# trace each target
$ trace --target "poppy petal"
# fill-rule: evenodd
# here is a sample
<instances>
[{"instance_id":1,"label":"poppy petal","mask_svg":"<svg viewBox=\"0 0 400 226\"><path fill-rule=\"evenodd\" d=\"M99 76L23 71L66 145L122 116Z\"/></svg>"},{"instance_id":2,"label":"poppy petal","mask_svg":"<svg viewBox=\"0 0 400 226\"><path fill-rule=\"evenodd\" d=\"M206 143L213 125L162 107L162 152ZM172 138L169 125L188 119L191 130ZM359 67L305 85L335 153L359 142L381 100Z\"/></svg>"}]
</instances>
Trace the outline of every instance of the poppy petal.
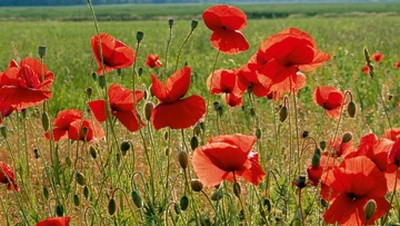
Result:
<instances>
[{"instance_id":1,"label":"poppy petal","mask_svg":"<svg viewBox=\"0 0 400 226\"><path fill-rule=\"evenodd\" d=\"M247 16L243 11L236 7L223 4L212 6L208 8L203 12L202 16L205 24L209 29L214 31L220 29L235 30L239 30L243 29L246 25Z\"/></svg>"},{"instance_id":2,"label":"poppy petal","mask_svg":"<svg viewBox=\"0 0 400 226\"><path fill-rule=\"evenodd\" d=\"M226 54L236 54L240 53L249 49L249 45L246 38L245 37L240 31L236 30L233 31L229 30L218 30L213 32L210 38L211 44L217 49Z\"/></svg>"},{"instance_id":3,"label":"poppy petal","mask_svg":"<svg viewBox=\"0 0 400 226\"><path fill-rule=\"evenodd\" d=\"M155 75L151 75L152 81L152 90L154 94L161 102L172 103L183 97L187 92L189 88L190 84L191 68L189 67L184 67L184 68L176 72L168 78L164 85Z\"/></svg>"},{"instance_id":4,"label":"poppy petal","mask_svg":"<svg viewBox=\"0 0 400 226\"><path fill-rule=\"evenodd\" d=\"M107 119L106 102L103 100L95 100L97 101L92 101L88 103L89 107L90 107L91 111L94 116L99 122L103 122Z\"/></svg>"},{"instance_id":5,"label":"poppy petal","mask_svg":"<svg viewBox=\"0 0 400 226\"><path fill-rule=\"evenodd\" d=\"M139 128L144 126L144 123L140 121L141 122L139 124L139 119L137 114L135 114L133 110L131 111L123 111L117 112L113 114L129 131L134 132L138 130ZM140 127L139 125L140 124Z\"/></svg>"}]
</instances>

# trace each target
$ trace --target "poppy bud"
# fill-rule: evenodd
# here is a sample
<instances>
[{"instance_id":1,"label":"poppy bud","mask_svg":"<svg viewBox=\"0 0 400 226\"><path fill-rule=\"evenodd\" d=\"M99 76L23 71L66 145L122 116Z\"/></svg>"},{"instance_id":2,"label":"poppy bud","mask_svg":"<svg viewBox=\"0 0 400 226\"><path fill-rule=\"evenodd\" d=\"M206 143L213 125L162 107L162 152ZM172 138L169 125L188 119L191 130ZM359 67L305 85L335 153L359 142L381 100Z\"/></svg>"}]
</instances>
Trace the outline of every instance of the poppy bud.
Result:
<instances>
[{"instance_id":1,"label":"poppy bud","mask_svg":"<svg viewBox=\"0 0 400 226\"><path fill-rule=\"evenodd\" d=\"M255 134L257 139L260 139L262 135L262 132L260 128L257 128Z\"/></svg>"},{"instance_id":2,"label":"poppy bud","mask_svg":"<svg viewBox=\"0 0 400 226\"><path fill-rule=\"evenodd\" d=\"M322 150L326 150L325 149L327 145L327 142L325 141L321 141L320 143L320 147Z\"/></svg>"},{"instance_id":3,"label":"poppy bud","mask_svg":"<svg viewBox=\"0 0 400 226\"><path fill-rule=\"evenodd\" d=\"M87 200L89 197L89 190L87 186L84 186L83 191L84 196Z\"/></svg>"},{"instance_id":4,"label":"poppy bud","mask_svg":"<svg viewBox=\"0 0 400 226\"><path fill-rule=\"evenodd\" d=\"M140 43L142 40L144 36L144 33L142 31L138 31L136 34L136 38L138 43Z\"/></svg>"},{"instance_id":5,"label":"poppy bud","mask_svg":"<svg viewBox=\"0 0 400 226\"><path fill-rule=\"evenodd\" d=\"M123 141L120 146L120 149L123 154L125 153L126 155L126 152L130 149L131 145L130 145L129 141Z\"/></svg>"},{"instance_id":6,"label":"poppy bud","mask_svg":"<svg viewBox=\"0 0 400 226\"><path fill-rule=\"evenodd\" d=\"M184 211L188 208L189 204L189 198L185 195L183 195L180 200L180 209Z\"/></svg>"},{"instance_id":7,"label":"poppy bud","mask_svg":"<svg viewBox=\"0 0 400 226\"><path fill-rule=\"evenodd\" d=\"M0 127L0 132L3 137L6 138L7 138L7 135L6 128L3 126Z\"/></svg>"},{"instance_id":8,"label":"poppy bud","mask_svg":"<svg viewBox=\"0 0 400 226\"><path fill-rule=\"evenodd\" d=\"M190 185L193 191L198 192L200 192L202 190L203 186L203 184L197 179L192 179L190 183Z\"/></svg>"},{"instance_id":9,"label":"poppy bud","mask_svg":"<svg viewBox=\"0 0 400 226\"><path fill-rule=\"evenodd\" d=\"M214 108L216 111L220 111L222 108L222 107L218 101L214 101L213 104Z\"/></svg>"},{"instance_id":10,"label":"poppy bud","mask_svg":"<svg viewBox=\"0 0 400 226\"><path fill-rule=\"evenodd\" d=\"M139 192L135 189L134 189L131 194L132 198L132 199L134 203L139 209L143 207L143 203L142 198Z\"/></svg>"},{"instance_id":11,"label":"poppy bud","mask_svg":"<svg viewBox=\"0 0 400 226\"><path fill-rule=\"evenodd\" d=\"M170 148L166 147L165 147L164 151L166 156L168 156L170 153Z\"/></svg>"},{"instance_id":12,"label":"poppy bud","mask_svg":"<svg viewBox=\"0 0 400 226\"><path fill-rule=\"evenodd\" d=\"M169 26L170 30L172 28L174 23L174 19L170 18L168 21Z\"/></svg>"},{"instance_id":13,"label":"poppy bud","mask_svg":"<svg viewBox=\"0 0 400 226\"><path fill-rule=\"evenodd\" d=\"M92 158L95 159L97 158L97 153L94 147L90 145L89 148L89 152Z\"/></svg>"},{"instance_id":14,"label":"poppy bud","mask_svg":"<svg viewBox=\"0 0 400 226\"><path fill-rule=\"evenodd\" d=\"M49 192L47 188L45 187L43 187L43 195L47 201L48 197L49 199Z\"/></svg>"},{"instance_id":15,"label":"poppy bud","mask_svg":"<svg viewBox=\"0 0 400 226\"><path fill-rule=\"evenodd\" d=\"M205 129L205 122L204 121L200 121L199 123L200 127L204 132Z\"/></svg>"},{"instance_id":16,"label":"poppy bud","mask_svg":"<svg viewBox=\"0 0 400 226\"><path fill-rule=\"evenodd\" d=\"M59 216L63 216L64 210L62 205L60 204L59 203L56 207L56 215Z\"/></svg>"},{"instance_id":17,"label":"poppy bud","mask_svg":"<svg viewBox=\"0 0 400 226\"><path fill-rule=\"evenodd\" d=\"M298 177L293 183L300 189L304 188L306 185L306 176L302 175L299 175Z\"/></svg>"},{"instance_id":18,"label":"poppy bud","mask_svg":"<svg viewBox=\"0 0 400 226\"><path fill-rule=\"evenodd\" d=\"M76 172L75 177L76 180L79 185L84 186L86 181L85 180L84 175L82 173L78 172Z\"/></svg>"},{"instance_id":19,"label":"poppy bud","mask_svg":"<svg viewBox=\"0 0 400 226\"><path fill-rule=\"evenodd\" d=\"M201 133L201 128L200 123L197 123L193 129L193 132L194 136L199 136Z\"/></svg>"},{"instance_id":20,"label":"poppy bud","mask_svg":"<svg viewBox=\"0 0 400 226\"><path fill-rule=\"evenodd\" d=\"M145 104L145 116L147 120L150 120L154 106L153 102L149 101Z\"/></svg>"},{"instance_id":21,"label":"poppy bud","mask_svg":"<svg viewBox=\"0 0 400 226\"><path fill-rule=\"evenodd\" d=\"M346 143L352 140L352 134L348 132L344 134L342 138L342 143Z\"/></svg>"},{"instance_id":22,"label":"poppy bud","mask_svg":"<svg viewBox=\"0 0 400 226\"><path fill-rule=\"evenodd\" d=\"M185 170L187 168L189 160L188 157L187 153L184 151L180 151L178 155L178 160L181 167L181 168Z\"/></svg>"},{"instance_id":23,"label":"poppy bud","mask_svg":"<svg viewBox=\"0 0 400 226\"><path fill-rule=\"evenodd\" d=\"M376 204L375 200L371 199L370 199L364 207L364 215L365 219L367 222L372 218L375 213L376 209Z\"/></svg>"},{"instance_id":24,"label":"poppy bud","mask_svg":"<svg viewBox=\"0 0 400 226\"><path fill-rule=\"evenodd\" d=\"M190 141L191 149L194 150L198 147L199 141L198 143L198 138L195 136L193 136Z\"/></svg>"},{"instance_id":25,"label":"poppy bud","mask_svg":"<svg viewBox=\"0 0 400 226\"><path fill-rule=\"evenodd\" d=\"M240 183L234 182L233 187L233 189L235 196L240 197L241 192L241 188L239 184Z\"/></svg>"},{"instance_id":26,"label":"poppy bud","mask_svg":"<svg viewBox=\"0 0 400 226\"><path fill-rule=\"evenodd\" d=\"M314 168L318 168L320 165L321 152L319 148L317 148L314 153L313 157L312 158L312 167Z\"/></svg>"},{"instance_id":27,"label":"poppy bud","mask_svg":"<svg viewBox=\"0 0 400 226\"><path fill-rule=\"evenodd\" d=\"M101 89L104 89L106 85L106 83L105 76L99 76L98 78L98 82Z\"/></svg>"},{"instance_id":28,"label":"poppy bud","mask_svg":"<svg viewBox=\"0 0 400 226\"><path fill-rule=\"evenodd\" d=\"M89 99L90 99L93 91L94 90L90 87L89 86L86 90L86 94Z\"/></svg>"},{"instance_id":29,"label":"poppy bud","mask_svg":"<svg viewBox=\"0 0 400 226\"><path fill-rule=\"evenodd\" d=\"M219 189L217 189L213 194L211 197L211 200L216 201L220 200L221 199L223 195L221 190Z\"/></svg>"},{"instance_id":30,"label":"poppy bud","mask_svg":"<svg viewBox=\"0 0 400 226\"><path fill-rule=\"evenodd\" d=\"M282 106L279 112L279 120L280 122L284 122L286 119L288 115L287 108L286 106Z\"/></svg>"},{"instance_id":31,"label":"poppy bud","mask_svg":"<svg viewBox=\"0 0 400 226\"><path fill-rule=\"evenodd\" d=\"M42 58L45 56L46 52L46 46L39 46L38 49L38 53L41 59Z\"/></svg>"},{"instance_id":32,"label":"poppy bud","mask_svg":"<svg viewBox=\"0 0 400 226\"><path fill-rule=\"evenodd\" d=\"M48 131L49 127L49 117L47 113L48 112L43 112L42 114L41 123L42 121L42 126L44 130L44 131Z\"/></svg>"},{"instance_id":33,"label":"poppy bud","mask_svg":"<svg viewBox=\"0 0 400 226\"><path fill-rule=\"evenodd\" d=\"M74 194L73 198L73 202L75 206L79 206L80 204L80 200L78 195L76 194Z\"/></svg>"},{"instance_id":34,"label":"poppy bud","mask_svg":"<svg viewBox=\"0 0 400 226\"><path fill-rule=\"evenodd\" d=\"M303 138L307 138L309 136L309 132L305 130L304 132L303 130L302 137Z\"/></svg>"},{"instance_id":35,"label":"poppy bud","mask_svg":"<svg viewBox=\"0 0 400 226\"><path fill-rule=\"evenodd\" d=\"M354 102L352 101L350 101L347 107L347 110L350 117L353 118L355 117L356 110L356 106Z\"/></svg>"},{"instance_id":36,"label":"poppy bud","mask_svg":"<svg viewBox=\"0 0 400 226\"><path fill-rule=\"evenodd\" d=\"M169 134L168 131L165 131L164 135L164 139L166 142L169 138Z\"/></svg>"},{"instance_id":37,"label":"poppy bud","mask_svg":"<svg viewBox=\"0 0 400 226\"><path fill-rule=\"evenodd\" d=\"M191 25L192 30L194 30L198 25L198 21L196 20L192 20Z\"/></svg>"},{"instance_id":38,"label":"poppy bud","mask_svg":"<svg viewBox=\"0 0 400 226\"><path fill-rule=\"evenodd\" d=\"M37 160L39 157L40 157L38 149L34 149L34 155Z\"/></svg>"},{"instance_id":39,"label":"poppy bud","mask_svg":"<svg viewBox=\"0 0 400 226\"><path fill-rule=\"evenodd\" d=\"M143 68L141 67L139 68L138 69L138 75L141 76L142 76L143 72Z\"/></svg>"},{"instance_id":40,"label":"poppy bud","mask_svg":"<svg viewBox=\"0 0 400 226\"><path fill-rule=\"evenodd\" d=\"M116 202L114 198L112 198L109 200L108 207L108 212L111 216L112 215L116 212Z\"/></svg>"},{"instance_id":41,"label":"poppy bud","mask_svg":"<svg viewBox=\"0 0 400 226\"><path fill-rule=\"evenodd\" d=\"M175 203L174 204L174 209L176 214L179 215L180 215L181 211L179 204Z\"/></svg>"}]
</instances>

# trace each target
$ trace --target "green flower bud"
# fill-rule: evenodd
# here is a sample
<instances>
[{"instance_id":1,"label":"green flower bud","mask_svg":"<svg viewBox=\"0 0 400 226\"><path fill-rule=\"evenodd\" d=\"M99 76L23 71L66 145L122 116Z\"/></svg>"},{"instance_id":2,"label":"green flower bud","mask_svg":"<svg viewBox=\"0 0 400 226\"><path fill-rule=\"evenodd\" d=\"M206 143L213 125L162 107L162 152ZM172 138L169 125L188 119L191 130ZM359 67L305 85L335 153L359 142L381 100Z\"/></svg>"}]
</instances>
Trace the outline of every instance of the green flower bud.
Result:
<instances>
[{"instance_id":1,"label":"green flower bud","mask_svg":"<svg viewBox=\"0 0 400 226\"><path fill-rule=\"evenodd\" d=\"M75 177L76 180L79 185L84 186L86 182L83 174L79 172L76 172Z\"/></svg>"},{"instance_id":2,"label":"green flower bud","mask_svg":"<svg viewBox=\"0 0 400 226\"><path fill-rule=\"evenodd\" d=\"M144 33L142 31L138 31L136 34L136 38L138 43L140 43L142 40L144 36Z\"/></svg>"},{"instance_id":3,"label":"green flower bud","mask_svg":"<svg viewBox=\"0 0 400 226\"><path fill-rule=\"evenodd\" d=\"M149 101L145 104L145 116L147 120L150 120L154 106L153 102Z\"/></svg>"},{"instance_id":4,"label":"green flower bud","mask_svg":"<svg viewBox=\"0 0 400 226\"><path fill-rule=\"evenodd\" d=\"M370 199L366 204L364 207L364 215L365 219L367 222L372 218L375 213L376 209L376 202L372 199Z\"/></svg>"},{"instance_id":5,"label":"green flower bud","mask_svg":"<svg viewBox=\"0 0 400 226\"><path fill-rule=\"evenodd\" d=\"M354 118L356 113L356 106L354 102L352 101L350 101L347 107L347 109L348 113L351 118Z\"/></svg>"},{"instance_id":6,"label":"green flower bud","mask_svg":"<svg viewBox=\"0 0 400 226\"><path fill-rule=\"evenodd\" d=\"M114 198L112 198L109 200L108 207L108 212L111 216L115 214L116 210L116 202Z\"/></svg>"},{"instance_id":7,"label":"green flower bud","mask_svg":"<svg viewBox=\"0 0 400 226\"><path fill-rule=\"evenodd\" d=\"M64 210L63 206L60 204L59 203L56 207L56 215L59 216L63 216Z\"/></svg>"},{"instance_id":8,"label":"green flower bud","mask_svg":"<svg viewBox=\"0 0 400 226\"><path fill-rule=\"evenodd\" d=\"M180 151L178 155L178 160L181 167L181 168L185 170L187 168L189 160L187 153L184 151Z\"/></svg>"},{"instance_id":9,"label":"green flower bud","mask_svg":"<svg viewBox=\"0 0 400 226\"><path fill-rule=\"evenodd\" d=\"M194 150L198 147L199 143L198 138L196 136L192 136L191 140L190 141L191 149Z\"/></svg>"},{"instance_id":10,"label":"green flower bud","mask_svg":"<svg viewBox=\"0 0 400 226\"><path fill-rule=\"evenodd\" d=\"M80 200L78 195L76 194L74 194L73 198L73 202L76 207L78 207L80 204Z\"/></svg>"},{"instance_id":11,"label":"green flower bud","mask_svg":"<svg viewBox=\"0 0 400 226\"><path fill-rule=\"evenodd\" d=\"M327 146L327 142L325 141L321 141L320 143L320 147L322 150L326 150L325 149Z\"/></svg>"},{"instance_id":12,"label":"green flower bud","mask_svg":"<svg viewBox=\"0 0 400 226\"><path fill-rule=\"evenodd\" d=\"M286 119L288 115L287 107L286 106L282 106L279 112L279 120L280 122L284 122Z\"/></svg>"},{"instance_id":13,"label":"green flower bud","mask_svg":"<svg viewBox=\"0 0 400 226\"><path fill-rule=\"evenodd\" d=\"M42 58L44 57L46 53L46 48L47 50L46 46L39 46L38 49L38 53L41 59Z\"/></svg>"},{"instance_id":14,"label":"green flower bud","mask_svg":"<svg viewBox=\"0 0 400 226\"><path fill-rule=\"evenodd\" d=\"M48 112L43 112L42 115L41 120L43 129L45 130L43 131L48 131L49 127L49 117L47 113Z\"/></svg>"},{"instance_id":15,"label":"green flower bud","mask_svg":"<svg viewBox=\"0 0 400 226\"><path fill-rule=\"evenodd\" d=\"M135 189L134 189L131 194L132 198L132 199L134 203L139 209L143 207L143 203L142 198L139 192Z\"/></svg>"},{"instance_id":16,"label":"green flower bud","mask_svg":"<svg viewBox=\"0 0 400 226\"><path fill-rule=\"evenodd\" d=\"M174 23L174 19L170 18L168 21L169 26L170 30L172 28Z\"/></svg>"},{"instance_id":17,"label":"green flower bud","mask_svg":"<svg viewBox=\"0 0 400 226\"><path fill-rule=\"evenodd\" d=\"M192 20L191 25L192 30L194 30L198 25L198 21L196 20Z\"/></svg>"},{"instance_id":18,"label":"green flower bud","mask_svg":"<svg viewBox=\"0 0 400 226\"><path fill-rule=\"evenodd\" d=\"M342 138L342 143L346 143L352 140L352 134L349 132L348 132L344 134Z\"/></svg>"},{"instance_id":19,"label":"green flower bud","mask_svg":"<svg viewBox=\"0 0 400 226\"><path fill-rule=\"evenodd\" d=\"M89 152L92 158L95 159L97 158L97 152L95 148L91 145L89 147Z\"/></svg>"},{"instance_id":20,"label":"green flower bud","mask_svg":"<svg viewBox=\"0 0 400 226\"><path fill-rule=\"evenodd\" d=\"M105 76L98 76L98 82L101 89L104 89L106 86L106 80Z\"/></svg>"},{"instance_id":21,"label":"green flower bud","mask_svg":"<svg viewBox=\"0 0 400 226\"><path fill-rule=\"evenodd\" d=\"M188 208L189 204L189 198L185 195L183 195L180 200L180 208L183 212L184 211Z\"/></svg>"}]
</instances>

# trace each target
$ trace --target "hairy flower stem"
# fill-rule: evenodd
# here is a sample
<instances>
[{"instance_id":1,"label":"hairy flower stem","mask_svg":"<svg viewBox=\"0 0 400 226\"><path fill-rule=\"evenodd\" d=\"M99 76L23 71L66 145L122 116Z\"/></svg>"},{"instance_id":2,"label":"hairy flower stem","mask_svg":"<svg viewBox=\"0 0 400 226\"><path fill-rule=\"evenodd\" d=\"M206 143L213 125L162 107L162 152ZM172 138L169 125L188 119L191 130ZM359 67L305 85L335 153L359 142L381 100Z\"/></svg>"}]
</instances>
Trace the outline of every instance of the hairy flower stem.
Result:
<instances>
[{"instance_id":1,"label":"hairy flower stem","mask_svg":"<svg viewBox=\"0 0 400 226\"><path fill-rule=\"evenodd\" d=\"M213 63L212 70L211 70L212 72L210 82L210 86L208 87L210 96L208 99L207 97L206 110L204 118L204 122L206 123L208 114L208 111L211 99L211 85L213 81L214 73L216 68L220 53L222 52L218 51ZM203 135L202 140L204 140L204 137L206 133L204 131Z\"/></svg>"},{"instance_id":2,"label":"hairy flower stem","mask_svg":"<svg viewBox=\"0 0 400 226\"><path fill-rule=\"evenodd\" d=\"M167 74L168 62L169 51L172 39L172 27L174 26L170 26L169 29L169 39L168 39L166 48L165 53L165 58L164 71L164 75L166 75Z\"/></svg>"},{"instance_id":3,"label":"hairy flower stem","mask_svg":"<svg viewBox=\"0 0 400 226\"><path fill-rule=\"evenodd\" d=\"M294 89L293 90L292 94L293 96L293 105L295 125L295 134L296 138L297 148L298 172L299 174L301 171L301 166L302 168L301 159L300 143L299 130L299 126L298 115L297 100L297 96Z\"/></svg>"},{"instance_id":4,"label":"hairy flower stem","mask_svg":"<svg viewBox=\"0 0 400 226\"><path fill-rule=\"evenodd\" d=\"M391 206L392 206L394 199L394 198L396 195L397 185L399 173L399 167L396 167L395 179L394 183L393 192L390 198L390 201L389 202ZM387 221L389 215L389 211L388 211L383 219L381 223L382 226L386 225L386 221Z\"/></svg>"}]
</instances>

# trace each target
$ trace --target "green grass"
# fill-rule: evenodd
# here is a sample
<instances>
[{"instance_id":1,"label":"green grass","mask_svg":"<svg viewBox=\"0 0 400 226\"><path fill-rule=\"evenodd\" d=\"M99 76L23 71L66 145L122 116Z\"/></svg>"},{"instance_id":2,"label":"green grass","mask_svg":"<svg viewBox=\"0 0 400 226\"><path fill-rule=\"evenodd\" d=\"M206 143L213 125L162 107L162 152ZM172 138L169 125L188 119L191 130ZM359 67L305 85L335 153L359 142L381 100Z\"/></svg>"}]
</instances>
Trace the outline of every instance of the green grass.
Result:
<instances>
[{"instance_id":1,"label":"green grass","mask_svg":"<svg viewBox=\"0 0 400 226\"><path fill-rule=\"evenodd\" d=\"M320 3L272 4L243 4L237 5L247 14L249 18L283 18L291 16L301 16L305 17L312 16L335 17L340 16L353 16L367 13L382 14L400 14L400 2L393 2L377 3L373 3ZM122 20L148 20L166 18L172 17L177 18L193 18L200 19L202 11L210 5L194 4L183 5L175 4L167 4L165 5L101 5L96 7L97 16L100 21L109 20L115 21ZM70 6L66 7L0 7L0 20L53 20L72 21L91 20L90 13L86 6Z\"/></svg>"}]
</instances>

